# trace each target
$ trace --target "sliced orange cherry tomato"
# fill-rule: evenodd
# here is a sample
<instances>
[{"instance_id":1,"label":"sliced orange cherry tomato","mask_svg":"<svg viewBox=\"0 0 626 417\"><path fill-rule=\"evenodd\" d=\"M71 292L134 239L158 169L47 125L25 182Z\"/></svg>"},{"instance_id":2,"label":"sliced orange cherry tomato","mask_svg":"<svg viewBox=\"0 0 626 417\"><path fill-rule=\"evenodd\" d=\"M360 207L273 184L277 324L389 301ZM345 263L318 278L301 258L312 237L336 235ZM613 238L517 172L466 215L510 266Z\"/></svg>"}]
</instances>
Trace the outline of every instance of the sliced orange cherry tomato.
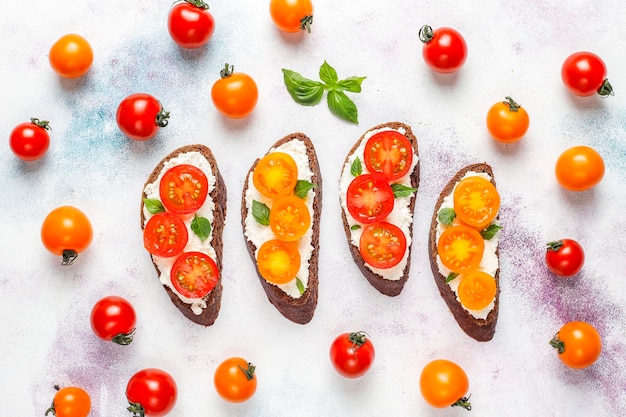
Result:
<instances>
[{"instance_id":1,"label":"sliced orange cherry tomato","mask_svg":"<svg viewBox=\"0 0 626 417\"><path fill-rule=\"evenodd\" d=\"M166 212L162 212L156 214L149 219L144 228L144 246L151 254L161 257L174 257L181 253L186 245L188 240L188 234L186 226L181 218L177 215Z\"/></svg>"},{"instance_id":2,"label":"sliced orange cherry tomato","mask_svg":"<svg viewBox=\"0 0 626 417\"><path fill-rule=\"evenodd\" d=\"M494 185L488 180L479 176L470 176L461 180L457 185L454 191L453 197L454 201L454 210L458 218L468 225L480 229L486 227L497 216L500 206L500 196Z\"/></svg>"},{"instance_id":3,"label":"sliced orange cherry tomato","mask_svg":"<svg viewBox=\"0 0 626 417\"><path fill-rule=\"evenodd\" d=\"M276 199L292 194L296 185L298 173L297 166L294 160L289 154L281 152L272 152L263 157L257 164L253 173L253 183L256 189L263 195L269 198Z\"/></svg>"},{"instance_id":4,"label":"sliced orange cherry tomato","mask_svg":"<svg viewBox=\"0 0 626 417\"><path fill-rule=\"evenodd\" d=\"M413 150L410 142L405 136L398 132L392 130L377 133L367 140L364 151L364 163L370 172L377 172L383 174L388 181L392 181L400 178L408 173L412 163L413 157Z\"/></svg>"},{"instance_id":5,"label":"sliced orange cherry tomato","mask_svg":"<svg viewBox=\"0 0 626 417\"><path fill-rule=\"evenodd\" d=\"M381 174L375 173L361 175L354 178L348 187L346 202L347 208L352 217L361 223L368 224L380 221L386 218L392 212L394 205L394 197L392 188L387 181Z\"/></svg>"},{"instance_id":6,"label":"sliced orange cherry tomato","mask_svg":"<svg viewBox=\"0 0 626 417\"><path fill-rule=\"evenodd\" d=\"M201 298L208 294L216 285L219 279L219 270L214 260L207 255L201 252L187 252L179 256L172 267L171 272L171 281L175 289L182 295L189 298Z\"/></svg>"},{"instance_id":7,"label":"sliced orange cherry tomato","mask_svg":"<svg viewBox=\"0 0 626 417\"><path fill-rule=\"evenodd\" d=\"M442 264L449 269L454 272L460 273L467 272L477 269L481 262L484 250L484 240L478 231L467 226L452 226L445 229L441 235L438 242L438 251Z\"/></svg>"},{"instance_id":8,"label":"sliced orange cherry tomato","mask_svg":"<svg viewBox=\"0 0 626 417\"><path fill-rule=\"evenodd\" d=\"M310 227L311 220L309 210L306 204L301 198L294 196L287 196L276 200L272 206L270 213L270 227L278 239L286 241L295 241L304 235Z\"/></svg>"},{"instance_id":9,"label":"sliced orange cherry tomato","mask_svg":"<svg viewBox=\"0 0 626 417\"><path fill-rule=\"evenodd\" d=\"M160 182L159 189L160 198L166 210L170 211L177 214L187 214L195 212L203 205L208 193L208 179L202 170L192 165L182 164L173 167L166 171Z\"/></svg>"},{"instance_id":10,"label":"sliced orange cherry tomato","mask_svg":"<svg viewBox=\"0 0 626 417\"><path fill-rule=\"evenodd\" d=\"M497 291L495 278L489 274L482 271L473 271L463 276L458 287L457 293L462 305L471 310L481 310L488 306L494 299Z\"/></svg>"},{"instance_id":11,"label":"sliced orange cherry tomato","mask_svg":"<svg viewBox=\"0 0 626 417\"><path fill-rule=\"evenodd\" d=\"M301 261L299 251L296 243L282 241L277 239L273 239L262 244L258 251L257 258L258 268L261 276L269 282L275 284L284 284L289 282L295 278L300 266Z\"/></svg>"},{"instance_id":12,"label":"sliced orange cherry tomato","mask_svg":"<svg viewBox=\"0 0 626 417\"><path fill-rule=\"evenodd\" d=\"M360 252L366 263L376 268L387 269L397 265L402 259L406 250L407 245L405 236L401 229L391 223L383 222L378 222L367 225L364 229L360 238L359 246Z\"/></svg>"}]
</instances>

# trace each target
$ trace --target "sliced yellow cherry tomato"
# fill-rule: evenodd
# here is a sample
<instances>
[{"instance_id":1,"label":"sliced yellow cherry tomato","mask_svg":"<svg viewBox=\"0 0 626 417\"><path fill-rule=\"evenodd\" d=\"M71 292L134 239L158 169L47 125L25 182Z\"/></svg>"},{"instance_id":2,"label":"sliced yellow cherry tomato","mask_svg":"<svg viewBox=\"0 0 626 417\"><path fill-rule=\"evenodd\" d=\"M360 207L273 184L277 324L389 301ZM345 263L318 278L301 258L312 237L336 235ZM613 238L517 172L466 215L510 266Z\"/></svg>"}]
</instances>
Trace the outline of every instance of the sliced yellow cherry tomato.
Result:
<instances>
[{"instance_id":1,"label":"sliced yellow cherry tomato","mask_svg":"<svg viewBox=\"0 0 626 417\"><path fill-rule=\"evenodd\" d=\"M463 276L458 288L457 293L462 305L471 310L482 310L492 302L496 295L497 290L495 278L491 275L482 271L473 271Z\"/></svg>"},{"instance_id":2,"label":"sliced yellow cherry tomato","mask_svg":"<svg viewBox=\"0 0 626 417\"><path fill-rule=\"evenodd\" d=\"M500 196L494 185L488 180L479 176L471 176L465 178L458 183L453 194L454 204L454 210L459 219L470 226L481 229L489 225L493 219L497 216L500 206Z\"/></svg>"},{"instance_id":3,"label":"sliced yellow cherry tomato","mask_svg":"<svg viewBox=\"0 0 626 417\"><path fill-rule=\"evenodd\" d=\"M301 198L294 196L287 196L276 200L271 209L270 214L270 227L278 239L286 241L295 241L304 235L310 227L311 220L309 210L306 204Z\"/></svg>"},{"instance_id":4,"label":"sliced yellow cherry tomato","mask_svg":"<svg viewBox=\"0 0 626 417\"><path fill-rule=\"evenodd\" d=\"M484 240L478 231L467 226L450 226L441 235L438 242L438 251L442 264L453 272L462 273L471 271L477 269L481 262L484 250Z\"/></svg>"},{"instance_id":5,"label":"sliced yellow cherry tomato","mask_svg":"<svg viewBox=\"0 0 626 417\"><path fill-rule=\"evenodd\" d=\"M264 279L273 284L284 284L289 282L295 278L300 266L300 255L296 243L283 241L276 239L263 243L259 249L257 256L257 261L259 272Z\"/></svg>"},{"instance_id":6,"label":"sliced yellow cherry tomato","mask_svg":"<svg viewBox=\"0 0 626 417\"><path fill-rule=\"evenodd\" d=\"M256 189L263 195L269 198L276 199L292 194L296 185L298 173L297 166L294 160L289 154L281 152L273 152L268 154L260 160L255 168L253 175L253 183Z\"/></svg>"}]
</instances>

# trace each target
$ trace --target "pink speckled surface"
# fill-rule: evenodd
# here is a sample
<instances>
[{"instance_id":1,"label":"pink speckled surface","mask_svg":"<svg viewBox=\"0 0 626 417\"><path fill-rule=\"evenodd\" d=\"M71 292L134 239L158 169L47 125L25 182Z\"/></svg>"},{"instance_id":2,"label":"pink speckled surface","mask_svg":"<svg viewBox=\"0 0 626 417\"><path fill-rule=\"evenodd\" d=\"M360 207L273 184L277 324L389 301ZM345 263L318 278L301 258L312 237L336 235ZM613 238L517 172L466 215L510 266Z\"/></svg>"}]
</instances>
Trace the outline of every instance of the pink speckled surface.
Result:
<instances>
[{"instance_id":1,"label":"pink speckled surface","mask_svg":"<svg viewBox=\"0 0 626 417\"><path fill-rule=\"evenodd\" d=\"M608 0L601 5L587 0L544 2L363 1L355 2L316 0L312 34L281 34L270 21L267 1L210 2L217 28L208 47L183 52L170 40L165 22L172 1L142 2L49 0L40 4L8 2L0 15L0 33L3 39L0 131L6 142L0 153L2 232L0 236L0 328L5 339L0 357L1 416L43 416L52 399L55 384L83 386L93 399L92 417L127 416L124 392L128 378L141 368L159 367L171 373L179 385L179 399L170 416L474 416L626 416L626 222L623 215L626 173L626 65L622 2ZM249 165L279 138L296 131L307 133L317 148L324 184L324 206L321 223L319 303L313 320L304 327L287 321L268 303L249 260L240 226L240 195ZM206 329L187 321L172 305L157 280L139 228L139 199L144 180L163 156L179 146L199 142L212 148L228 188L228 212L224 235L223 301L218 322ZM372 289L353 264L341 228L338 181L345 154L366 129L394 119L411 125L420 146L421 182L417 197L410 279L399 297L389 298ZM428 226L439 191L456 171L466 164L485 161L492 165L502 199L500 319L493 340L482 344L466 336L454 322L432 279L427 254ZM280 69L286 67L314 79L324 59L336 69L340 77L367 76L360 94L351 95L359 109L359 125L349 124L330 114L324 102L314 107L300 107L286 94ZM81 208L92 221L95 236L89 249L67 268L44 249L39 236L42 219L52 208L68 204ZM473 411L430 408L419 394L419 372L428 361L443 357L459 363L469 376ZM171 113L170 125L147 143L131 142L119 132L114 118L118 103L135 91L152 93ZM257 108L249 118L237 121L222 118L211 104L210 89L225 61L256 79L260 94ZM454 27L466 37L469 53L465 66L455 75L434 75L422 61L418 30L422 24ZM547 342L566 321L587 320L600 331L605 347L597 363L585 370L571 370L563 366ZM569 95L560 79L560 66L570 52L590 50L604 58L616 96L579 98ZM125 348L95 338L88 323L92 304L106 295L121 295L133 303L139 318L134 342ZM580 144L592 146L603 156L607 168L603 181L591 191L573 193L561 189L554 178L554 162L563 149ZM345 380L332 369L328 356L329 345L340 332L366 330L378 353L372 369L360 380ZM229 356L242 356L257 365L258 389L252 400L238 405L223 402L211 384L216 365ZM47 52L56 38L73 31L88 38L96 55L89 75L78 80L59 80L48 64ZM495 144L483 124L488 108L508 94L528 110L532 124L525 138L513 145ZM12 127L33 117L51 121L51 146L45 158L28 164L17 160L7 145ZM561 280L548 272L543 261L545 242L566 237L577 239L587 252L584 269L573 279Z\"/></svg>"}]
</instances>

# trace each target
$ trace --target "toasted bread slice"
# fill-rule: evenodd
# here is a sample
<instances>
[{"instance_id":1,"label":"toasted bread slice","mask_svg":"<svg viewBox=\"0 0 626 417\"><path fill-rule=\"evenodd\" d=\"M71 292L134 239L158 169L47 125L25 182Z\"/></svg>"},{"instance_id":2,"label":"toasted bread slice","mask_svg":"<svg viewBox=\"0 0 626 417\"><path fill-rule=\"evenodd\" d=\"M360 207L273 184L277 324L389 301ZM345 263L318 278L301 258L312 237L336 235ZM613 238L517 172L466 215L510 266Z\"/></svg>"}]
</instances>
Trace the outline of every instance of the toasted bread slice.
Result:
<instances>
[{"instance_id":1,"label":"toasted bread slice","mask_svg":"<svg viewBox=\"0 0 626 417\"><path fill-rule=\"evenodd\" d=\"M199 155L210 166L211 172L206 173L208 178L210 173L215 180L213 184L209 180L209 192L203 207L208 207L212 213L211 232L207 241L214 250L216 263L220 272L219 280L214 289L201 299L184 301L184 298L174 291L171 286L165 284L164 279L169 281L170 269L162 270L158 265L159 260L155 256L151 255L154 266L161 282L172 302L180 311L186 317L195 323L206 326L212 325L217 318L221 307L222 287L222 276L221 278L223 248L222 235L225 222L227 197L226 187L213 154L209 148L200 144L194 144L181 147L175 150L163 158L148 177L142 191L141 214L141 226L143 230L150 215L144 204L144 199L150 198L149 187L156 185L158 191L158 181L172 160L186 154ZM193 233L189 228L189 220L186 221L190 238ZM209 208L212 201L213 209Z\"/></svg>"},{"instance_id":2,"label":"toasted bread slice","mask_svg":"<svg viewBox=\"0 0 626 417\"><path fill-rule=\"evenodd\" d=\"M243 231L248 251L256 269L258 277L268 299L283 316L292 321L299 324L306 324L312 319L317 305L318 295L318 267L320 218L322 207L322 179L316 153L312 142L305 134L297 132L286 136L275 143L268 152L275 150L290 153L288 146L293 145L299 142L299 148L303 150L311 176L309 181L316 186L309 193L306 200L309 207L311 218L310 233L299 240L300 255L306 250L310 255L306 264L302 257L302 265L298 275L298 279L303 278L303 272L307 271L308 276L304 285L304 293L296 289L295 278L292 283L279 286L266 281L259 272L256 258L257 246L261 243L254 244L252 236L256 222L252 215L252 196L256 191L252 182L252 174L260 160L255 161L247 174L242 195L241 215ZM298 178L302 179L299 172Z\"/></svg>"},{"instance_id":3,"label":"toasted bread slice","mask_svg":"<svg viewBox=\"0 0 626 417\"><path fill-rule=\"evenodd\" d=\"M484 173L489 175L492 185L496 185L491 167L485 163L479 163L466 166L456 173L443 189L436 203L429 232L429 253L432 272L439 291L462 330L467 334L478 341L490 341L494 336L499 310L499 294L500 290L499 275L500 270L499 263L494 276L496 283L496 293L493 306L485 318L477 318L462 306L455 293L446 281L446 277L440 272L437 259L438 255L437 246L438 213L446 196L452 193L456 184L469 172ZM495 254L497 259L499 256L499 249L496 245ZM500 220L498 215L494 221Z\"/></svg>"},{"instance_id":4,"label":"toasted bread slice","mask_svg":"<svg viewBox=\"0 0 626 417\"><path fill-rule=\"evenodd\" d=\"M365 261L361 254L357 242L360 235L360 224L353 219L347 210L346 202L346 191L350 181L353 177L350 172L352 163L357 156L363 162L362 147L370 136L380 130L396 130L403 134L412 145L414 154L413 161L414 166L405 177L392 182L401 183L411 188L418 189L420 174L420 165L417 140L409 126L399 122L390 122L375 126L365 132L349 151L343 165L340 183L340 201L342 208L342 218L345 233L353 260L370 284L381 293L390 296L396 296L400 294L409 276L413 221L413 217L417 192L413 192L407 197L396 199L395 203L398 207L402 206L407 208L410 219L406 219L405 236L407 240L406 260L387 271L373 269ZM351 227L356 224L356 231Z\"/></svg>"}]
</instances>

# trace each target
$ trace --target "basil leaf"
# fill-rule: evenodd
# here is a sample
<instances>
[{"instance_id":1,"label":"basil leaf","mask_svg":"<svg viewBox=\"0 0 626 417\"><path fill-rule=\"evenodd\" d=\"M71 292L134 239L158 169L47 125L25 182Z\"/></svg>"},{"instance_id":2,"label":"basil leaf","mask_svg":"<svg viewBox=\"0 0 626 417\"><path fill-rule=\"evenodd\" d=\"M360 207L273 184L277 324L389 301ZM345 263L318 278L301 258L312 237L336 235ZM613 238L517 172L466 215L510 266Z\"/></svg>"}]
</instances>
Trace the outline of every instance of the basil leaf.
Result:
<instances>
[{"instance_id":1,"label":"basil leaf","mask_svg":"<svg viewBox=\"0 0 626 417\"><path fill-rule=\"evenodd\" d=\"M358 124L358 111L354 102L342 91L330 90L327 95L327 101L330 111L337 116L347 121Z\"/></svg>"},{"instance_id":2,"label":"basil leaf","mask_svg":"<svg viewBox=\"0 0 626 417\"><path fill-rule=\"evenodd\" d=\"M314 188L316 185L311 183L311 182L304 180L298 180L295 187L294 191L294 195L300 198L305 198L310 190Z\"/></svg>"},{"instance_id":3,"label":"basil leaf","mask_svg":"<svg viewBox=\"0 0 626 417\"><path fill-rule=\"evenodd\" d=\"M494 237L497 232L502 229L502 226L496 225L497 224L492 224L480 232L481 236L486 240L489 240Z\"/></svg>"},{"instance_id":4,"label":"basil leaf","mask_svg":"<svg viewBox=\"0 0 626 417\"><path fill-rule=\"evenodd\" d=\"M354 226L353 224L350 228L350 230L354 231L360 229L361 227L360 225L356 224Z\"/></svg>"},{"instance_id":5,"label":"basil leaf","mask_svg":"<svg viewBox=\"0 0 626 417\"><path fill-rule=\"evenodd\" d=\"M362 172L362 164L359 158L357 157L356 157L351 165L351 173L354 177L358 177Z\"/></svg>"},{"instance_id":6,"label":"basil leaf","mask_svg":"<svg viewBox=\"0 0 626 417\"><path fill-rule=\"evenodd\" d=\"M152 199L144 198L143 201L145 206L149 213L154 214L155 214L166 211L160 200L156 199Z\"/></svg>"},{"instance_id":7,"label":"basil leaf","mask_svg":"<svg viewBox=\"0 0 626 417\"><path fill-rule=\"evenodd\" d=\"M445 225L452 225L453 221L456 217L456 214L453 208L443 208L438 212L437 217L440 222Z\"/></svg>"},{"instance_id":8,"label":"basil leaf","mask_svg":"<svg viewBox=\"0 0 626 417\"><path fill-rule=\"evenodd\" d=\"M459 274L455 272L451 272L446 278L446 283L448 283L455 279Z\"/></svg>"},{"instance_id":9,"label":"basil leaf","mask_svg":"<svg viewBox=\"0 0 626 417\"><path fill-rule=\"evenodd\" d=\"M320 68L319 73L320 79L329 86L334 86L338 80L338 76L336 70L325 61Z\"/></svg>"},{"instance_id":10,"label":"basil leaf","mask_svg":"<svg viewBox=\"0 0 626 417\"><path fill-rule=\"evenodd\" d=\"M401 198L410 196L412 194L417 191L417 190L418 189L405 186L402 184L395 183L391 185L392 191L393 189L394 198Z\"/></svg>"},{"instance_id":11,"label":"basil leaf","mask_svg":"<svg viewBox=\"0 0 626 417\"><path fill-rule=\"evenodd\" d=\"M210 235L212 228L210 223L208 219L201 217L196 214L193 219L191 223L191 230L202 240L200 241L205 241Z\"/></svg>"},{"instance_id":12,"label":"basil leaf","mask_svg":"<svg viewBox=\"0 0 626 417\"><path fill-rule=\"evenodd\" d=\"M301 295L305 292L305 288L304 285L301 280L297 277L296 278L296 285L299 291L300 295Z\"/></svg>"},{"instance_id":13,"label":"basil leaf","mask_svg":"<svg viewBox=\"0 0 626 417\"><path fill-rule=\"evenodd\" d=\"M270 222L269 218L270 214L270 208L265 204L255 200L253 200L252 205L252 214L255 220L260 224L265 226L269 226Z\"/></svg>"},{"instance_id":14,"label":"basil leaf","mask_svg":"<svg viewBox=\"0 0 626 417\"><path fill-rule=\"evenodd\" d=\"M286 69L282 69L284 76L284 82L290 95L298 104L310 106L314 105L320 102L324 92L324 88L323 83L305 78L299 73Z\"/></svg>"},{"instance_id":15,"label":"basil leaf","mask_svg":"<svg viewBox=\"0 0 626 417\"><path fill-rule=\"evenodd\" d=\"M337 82L337 90L350 92L357 93L361 92L361 87L362 81L366 79L366 77L358 77L354 76Z\"/></svg>"}]
</instances>

